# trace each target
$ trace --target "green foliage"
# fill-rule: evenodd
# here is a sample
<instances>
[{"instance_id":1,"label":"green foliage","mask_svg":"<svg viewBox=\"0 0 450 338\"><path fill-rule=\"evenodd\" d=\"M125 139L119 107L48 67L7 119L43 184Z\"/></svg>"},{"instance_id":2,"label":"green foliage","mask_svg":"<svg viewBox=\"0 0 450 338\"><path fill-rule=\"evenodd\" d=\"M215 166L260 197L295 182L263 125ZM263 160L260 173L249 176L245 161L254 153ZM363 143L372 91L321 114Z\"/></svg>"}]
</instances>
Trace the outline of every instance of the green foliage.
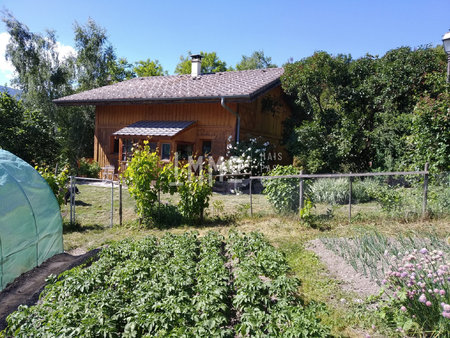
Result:
<instances>
[{"instance_id":1,"label":"green foliage","mask_svg":"<svg viewBox=\"0 0 450 338\"><path fill-rule=\"evenodd\" d=\"M94 161L90 161L86 160L84 157L79 160L78 176L93 178L98 178L101 170L101 168L98 163L98 162Z\"/></svg>"},{"instance_id":2,"label":"green foliage","mask_svg":"<svg viewBox=\"0 0 450 338\"><path fill-rule=\"evenodd\" d=\"M177 191L180 196L180 200L178 206L181 213L186 219L191 221L198 220L203 221L204 211L209 205L209 201L212 194L212 184L209 177L207 168L203 168L197 174L192 170L190 164L186 164L185 166L178 168L177 179Z\"/></svg>"},{"instance_id":3,"label":"green foliage","mask_svg":"<svg viewBox=\"0 0 450 338\"><path fill-rule=\"evenodd\" d=\"M206 52L199 52L203 57L201 67L201 72L206 74L207 73L212 73L228 71L227 70L226 62L220 60L215 51L210 53ZM176 74L191 74L191 62L190 58L191 52L188 52L188 57L181 56L180 61L177 65L175 71Z\"/></svg>"},{"instance_id":4,"label":"green foliage","mask_svg":"<svg viewBox=\"0 0 450 338\"><path fill-rule=\"evenodd\" d=\"M309 185L310 196L314 203L325 203L333 205L340 204L348 204L349 200L349 180L344 178L331 179L325 178L317 179ZM377 182L373 180L367 179L363 181L354 181L352 184L352 203L362 203L370 201L372 198L373 193L379 186Z\"/></svg>"},{"instance_id":5,"label":"green foliage","mask_svg":"<svg viewBox=\"0 0 450 338\"><path fill-rule=\"evenodd\" d=\"M85 26L75 23L74 27L76 55L71 55L62 60L58 52L55 32L49 30L44 34L31 32L27 26L20 22L7 12L2 19L11 38L7 46L6 57L14 66L16 77L12 80L13 84L22 90L23 105L30 113L29 125L34 134L28 141L30 148L35 145L40 146L41 150L30 152L31 156L27 161L53 163L57 161L68 162L75 168L77 160L84 156L92 158L95 111L95 107L57 107L52 101L62 96L73 94L74 92L86 90L135 77L132 67L125 58L117 59L113 47L109 42L105 30L99 26L90 18ZM40 130L44 130L48 137L34 137ZM16 137L13 142L20 144L20 140Z\"/></svg>"},{"instance_id":6,"label":"green foliage","mask_svg":"<svg viewBox=\"0 0 450 338\"><path fill-rule=\"evenodd\" d=\"M327 335L329 330L317 318L315 306L305 306L297 293L299 280L285 276L289 269L285 257L270 245L260 234L242 235L234 233L227 242L221 235L211 232L200 238L194 232L176 236L167 232L162 238L148 237L139 241L126 240L112 243L99 254L99 259L65 272L58 277L50 276L37 306L22 306L7 318L8 327L2 333L8 336L125 336L136 337L147 336L234 337L240 334L302 337L307 336L321 337ZM242 315L236 316L233 307Z\"/></svg>"},{"instance_id":7,"label":"green foliage","mask_svg":"<svg viewBox=\"0 0 450 338\"><path fill-rule=\"evenodd\" d=\"M142 60L135 63L136 64L134 68L133 69L136 74L138 77L142 77L159 76L168 75L168 72L164 70L162 66L159 62L158 60L152 61L154 60L148 59L146 61Z\"/></svg>"},{"instance_id":8,"label":"green foliage","mask_svg":"<svg viewBox=\"0 0 450 338\"><path fill-rule=\"evenodd\" d=\"M424 150L418 156L414 152L414 146L408 147L409 135L414 140L415 131L411 127L414 116L413 111L416 104L424 97L431 96L436 102L434 108L441 112L442 119L433 123L431 128L423 130L427 135L419 134L418 138L423 142L422 149L438 150L438 158L431 159L439 162L440 169L445 161L448 141L444 134L446 130L445 117L447 113L442 107L448 98L437 99L440 93L444 93L445 85L441 84L445 76L445 55L440 47L432 48L426 47L413 50L407 47L402 47L388 52L381 58L368 55L356 60L344 55L331 56L325 52L317 52L312 56L291 64L287 64L282 79L282 85L293 101L293 115L285 124L284 136L288 149L296 158L299 165L310 172L361 171L373 168L384 170L400 169L409 166L423 166ZM434 135L433 147L428 140L433 132L440 131ZM415 119L418 127L426 123L426 118L422 121ZM419 109L432 111L423 103Z\"/></svg>"},{"instance_id":9,"label":"green foliage","mask_svg":"<svg viewBox=\"0 0 450 338\"><path fill-rule=\"evenodd\" d=\"M264 187L264 193L267 197L268 200L278 213L297 212L299 205L299 179L295 178L282 178L280 179L269 179L263 181ZM299 174L298 170L291 165L285 166L278 165L267 174L270 176L293 175Z\"/></svg>"},{"instance_id":10,"label":"green foliage","mask_svg":"<svg viewBox=\"0 0 450 338\"><path fill-rule=\"evenodd\" d=\"M323 325L317 317L313 306L306 307L297 295L297 291L300 284L296 278L285 276L290 269L284 256L269 244L260 233L240 234L232 231L228 241L227 249L231 256L233 264L234 285L236 293L233 299L233 306L240 315L240 321L235 327L236 334L240 336L292 336L299 337L314 336L319 337L328 335L328 328Z\"/></svg>"},{"instance_id":11,"label":"green foliage","mask_svg":"<svg viewBox=\"0 0 450 338\"><path fill-rule=\"evenodd\" d=\"M430 170L435 172L450 171L450 108L449 110L450 95L447 91L437 96L437 98L432 98L428 96L421 98L415 107L412 119L412 129L408 140L410 159L411 165L421 169L426 162L430 163Z\"/></svg>"},{"instance_id":12,"label":"green foliage","mask_svg":"<svg viewBox=\"0 0 450 338\"><path fill-rule=\"evenodd\" d=\"M60 206L64 203L64 198L66 191L66 187L69 179L68 172L68 168L65 168L58 173L53 172L50 168L46 167L40 167L36 166L35 168L44 179L45 179L52 190Z\"/></svg>"},{"instance_id":13,"label":"green foliage","mask_svg":"<svg viewBox=\"0 0 450 338\"><path fill-rule=\"evenodd\" d=\"M130 193L136 201L136 206L138 214L142 219L150 218L155 213L154 209L158 200L159 193L169 193L173 194L175 191L175 178L172 163L162 163L157 152L151 152L148 141L144 141L144 145L135 148L133 152L133 156L124 173L124 178Z\"/></svg>"},{"instance_id":14,"label":"green foliage","mask_svg":"<svg viewBox=\"0 0 450 338\"><path fill-rule=\"evenodd\" d=\"M260 50L262 51L254 51L251 56L247 56L243 55L241 60L236 66L236 70L240 71L245 70L257 69L272 68L276 68L277 66L276 65L271 63L271 57L266 56L264 55L264 51Z\"/></svg>"},{"instance_id":15,"label":"green foliage","mask_svg":"<svg viewBox=\"0 0 450 338\"><path fill-rule=\"evenodd\" d=\"M54 134L47 117L43 115L40 111L34 110L30 111L23 106L22 102L17 100L6 93L0 93L0 119L2 122L2 128L0 128L0 148L10 151L27 162L41 164L52 164L56 163L55 154L58 150L58 141Z\"/></svg>"}]
</instances>

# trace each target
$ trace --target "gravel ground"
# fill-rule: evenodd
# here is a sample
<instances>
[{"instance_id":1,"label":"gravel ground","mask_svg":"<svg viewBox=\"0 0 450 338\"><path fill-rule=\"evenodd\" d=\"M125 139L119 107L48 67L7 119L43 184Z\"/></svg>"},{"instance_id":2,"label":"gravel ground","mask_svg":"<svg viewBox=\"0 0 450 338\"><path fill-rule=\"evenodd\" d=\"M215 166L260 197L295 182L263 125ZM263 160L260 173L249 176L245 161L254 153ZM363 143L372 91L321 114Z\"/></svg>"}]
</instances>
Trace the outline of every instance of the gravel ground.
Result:
<instances>
[{"instance_id":1,"label":"gravel ground","mask_svg":"<svg viewBox=\"0 0 450 338\"><path fill-rule=\"evenodd\" d=\"M373 281L357 271L341 257L337 255L332 251L327 249L320 239L316 239L309 242L306 247L309 250L313 251L327 267L331 275L343 282L342 286L344 290L354 292L358 294L362 297L365 297L378 294L381 288Z\"/></svg>"}]
</instances>

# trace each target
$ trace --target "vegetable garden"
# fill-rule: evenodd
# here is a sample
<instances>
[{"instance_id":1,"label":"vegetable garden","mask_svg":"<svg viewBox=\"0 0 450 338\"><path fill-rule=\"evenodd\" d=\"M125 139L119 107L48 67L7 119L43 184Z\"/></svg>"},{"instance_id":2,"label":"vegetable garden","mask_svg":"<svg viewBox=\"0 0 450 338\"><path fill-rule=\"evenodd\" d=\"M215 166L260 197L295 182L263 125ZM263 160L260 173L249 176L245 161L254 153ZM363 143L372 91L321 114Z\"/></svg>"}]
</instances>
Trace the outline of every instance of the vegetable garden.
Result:
<instances>
[{"instance_id":1,"label":"vegetable garden","mask_svg":"<svg viewBox=\"0 0 450 338\"><path fill-rule=\"evenodd\" d=\"M192 231L181 235L165 234L161 239L151 236L141 240L125 240L114 243L102 251L98 260L50 278L38 304L32 307L22 306L7 318L8 326L4 334L24 337L61 335L68 336L121 336L132 337L148 335L155 336L281 336L326 336L329 330L317 317L317 307L313 304L305 304L298 294L299 280L288 275L289 267L283 254L278 251L258 232L247 234L231 232L227 240L216 232L209 232L202 238Z\"/></svg>"}]
</instances>

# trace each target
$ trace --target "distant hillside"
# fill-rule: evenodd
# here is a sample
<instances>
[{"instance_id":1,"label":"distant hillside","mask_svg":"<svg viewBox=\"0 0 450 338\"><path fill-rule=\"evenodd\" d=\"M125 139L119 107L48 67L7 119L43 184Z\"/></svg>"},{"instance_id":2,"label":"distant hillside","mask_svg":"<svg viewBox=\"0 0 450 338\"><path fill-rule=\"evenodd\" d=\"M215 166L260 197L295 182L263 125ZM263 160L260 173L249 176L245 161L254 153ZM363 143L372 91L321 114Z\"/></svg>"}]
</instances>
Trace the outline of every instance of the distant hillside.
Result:
<instances>
[{"instance_id":1,"label":"distant hillside","mask_svg":"<svg viewBox=\"0 0 450 338\"><path fill-rule=\"evenodd\" d=\"M8 87L4 86L0 86L0 92L7 92L9 95L13 96L17 96L16 95L20 97L21 93L21 90L15 89Z\"/></svg>"}]
</instances>

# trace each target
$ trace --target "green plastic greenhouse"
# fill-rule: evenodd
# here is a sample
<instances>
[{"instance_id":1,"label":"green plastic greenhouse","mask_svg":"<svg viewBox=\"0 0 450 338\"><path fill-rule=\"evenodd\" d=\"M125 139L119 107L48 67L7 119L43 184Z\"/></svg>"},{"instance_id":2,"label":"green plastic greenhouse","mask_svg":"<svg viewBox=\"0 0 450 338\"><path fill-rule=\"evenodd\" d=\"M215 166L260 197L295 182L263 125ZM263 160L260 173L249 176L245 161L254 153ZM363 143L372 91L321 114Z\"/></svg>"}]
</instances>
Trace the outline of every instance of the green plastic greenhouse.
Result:
<instances>
[{"instance_id":1,"label":"green plastic greenhouse","mask_svg":"<svg viewBox=\"0 0 450 338\"><path fill-rule=\"evenodd\" d=\"M25 272L34 268L56 254L63 252L62 221L59 206L53 193L47 183L34 168L24 161L11 153L0 149L0 286L0 290L4 289L6 285Z\"/></svg>"}]
</instances>

